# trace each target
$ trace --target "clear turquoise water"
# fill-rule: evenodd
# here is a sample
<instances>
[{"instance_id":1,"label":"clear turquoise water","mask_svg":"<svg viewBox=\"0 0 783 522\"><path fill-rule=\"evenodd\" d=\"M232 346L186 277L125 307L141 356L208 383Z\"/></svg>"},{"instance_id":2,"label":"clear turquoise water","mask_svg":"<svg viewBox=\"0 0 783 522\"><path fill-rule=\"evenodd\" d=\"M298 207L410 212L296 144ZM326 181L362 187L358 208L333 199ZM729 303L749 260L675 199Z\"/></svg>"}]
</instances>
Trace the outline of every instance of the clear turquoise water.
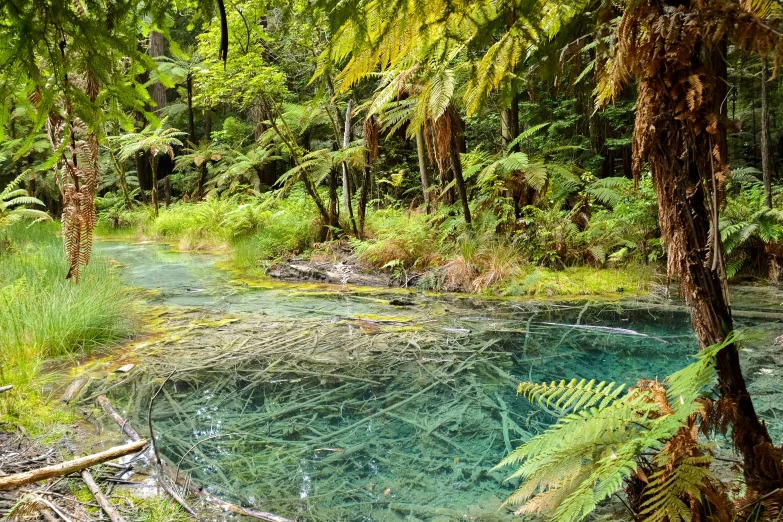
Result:
<instances>
[{"instance_id":1,"label":"clear turquoise water","mask_svg":"<svg viewBox=\"0 0 783 522\"><path fill-rule=\"evenodd\" d=\"M166 384L166 396L157 401L153 419L164 456L200 484L233 501L301 520L510 520L508 510L498 508L515 486L503 481L506 472L491 469L509 450L552 423L555 418L516 396L516 384L523 380L558 380L576 377L634 384L639 378L661 378L687 364L696 348L686 313L667 307L642 303L529 302L377 291L371 293L343 288L270 284L267 289L248 288L215 267L218 256L176 253L163 246L99 243L97 251L120 262L128 284L157 291L151 302L176 309L184 307L236 316L240 321L221 327L227 354L242 342L240 362L218 359L202 368L191 362ZM769 419L775 436L781 436L776 416L783 413L776 394L783 363L773 342L779 330L777 319L741 319L738 326L751 328L759 336L745 345L745 365L762 414ZM146 403L173 362L164 349L148 361L147 375L135 380L131 388L114 390L112 400L124 406L137 424L146 424ZM281 330L264 328L271 323L305 331L309 334L289 345L290 357L272 349ZM776 311L776 293L741 291L746 310ZM362 332L360 322L349 320L359 315L409 319L400 325L370 325L380 331ZM222 349L206 339L191 347L194 354L203 349L205 361ZM267 378L270 366L282 364L284 370ZM407 306L391 306L390 300L407 301ZM347 348L360 341L362 348Z\"/></svg>"}]
</instances>

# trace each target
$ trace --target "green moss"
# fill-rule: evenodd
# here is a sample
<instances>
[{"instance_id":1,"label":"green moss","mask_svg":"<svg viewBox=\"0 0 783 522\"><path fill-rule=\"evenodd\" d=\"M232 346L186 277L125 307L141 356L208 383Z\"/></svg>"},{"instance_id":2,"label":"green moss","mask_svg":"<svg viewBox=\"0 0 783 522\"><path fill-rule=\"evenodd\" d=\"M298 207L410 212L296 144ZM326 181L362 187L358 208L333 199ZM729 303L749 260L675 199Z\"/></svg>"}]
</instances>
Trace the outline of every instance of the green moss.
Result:
<instances>
[{"instance_id":1,"label":"green moss","mask_svg":"<svg viewBox=\"0 0 783 522\"><path fill-rule=\"evenodd\" d=\"M495 289L503 296L572 296L626 294L635 295L646 294L655 276L655 270L649 266L630 265L620 268L569 267L563 270L553 270L539 267L523 268L510 280L499 283Z\"/></svg>"}]
</instances>

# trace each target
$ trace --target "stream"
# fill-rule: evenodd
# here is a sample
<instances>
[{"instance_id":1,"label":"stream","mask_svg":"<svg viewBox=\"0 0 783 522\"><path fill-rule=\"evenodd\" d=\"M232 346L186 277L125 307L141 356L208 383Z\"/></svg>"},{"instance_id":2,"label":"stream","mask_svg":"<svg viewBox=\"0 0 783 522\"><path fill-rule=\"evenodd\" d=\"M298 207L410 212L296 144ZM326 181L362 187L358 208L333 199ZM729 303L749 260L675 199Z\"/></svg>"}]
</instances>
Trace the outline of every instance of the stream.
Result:
<instances>
[{"instance_id":1,"label":"stream","mask_svg":"<svg viewBox=\"0 0 783 522\"><path fill-rule=\"evenodd\" d=\"M128 344L115 364L136 363L130 374L115 377L108 397L136 426L146 426L148 401L163 384L151 414L160 453L182 474L227 500L292 519L370 521L512 520L511 511L500 506L517 484L503 481L513 470L493 468L508 452L553 423L556 417L515 395L518 382L583 378L634 384L639 378L660 379L688 364L697 348L683 303L661 298L627 296L624 300L562 300L487 299L462 295L436 295L412 290L283 283L270 280L243 281L217 266L219 255L176 252L166 245L101 241L94 246L98 254L117 261L127 285L144 289L147 303L154 307L156 334ZM776 445L783 441L783 405L780 376L783 371L783 351L777 339L783 332L783 292L771 287L741 287L731 290L737 326L751 335L742 347L742 361L758 413L766 419Z\"/></svg>"}]
</instances>

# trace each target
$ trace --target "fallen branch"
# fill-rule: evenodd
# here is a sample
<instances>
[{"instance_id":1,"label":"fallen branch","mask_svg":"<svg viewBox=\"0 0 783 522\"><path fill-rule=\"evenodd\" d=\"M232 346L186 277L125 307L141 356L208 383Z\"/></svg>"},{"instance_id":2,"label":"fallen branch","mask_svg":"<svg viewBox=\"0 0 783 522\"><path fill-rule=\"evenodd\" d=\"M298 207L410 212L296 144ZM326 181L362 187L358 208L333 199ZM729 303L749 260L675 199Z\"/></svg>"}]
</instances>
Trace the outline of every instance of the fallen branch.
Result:
<instances>
[{"instance_id":1,"label":"fallen branch","mask_svg":"<svg viewBox=\"0 0 783 522\"><path fill-rule=\"evenodd\" d=\"M69 474L111 460L139 451L147 445L147 440L139 440L128 444L111 448L105 451L53 465L21 473L0 477L0 490L14 489L29 484Z\"/></svg>"},{"instance_id":2,"label":"fallen branch","mask_svg":"<svg viewBox=\"0 0 783 522\"><path fill-rule=\"evenodd\" d=\"M209 502L218 506L224 510L270 522L292 522L291 520L273 514L240 507L222 500L194 487L192 490L203 497ZM129 423L118 414L111 405L105 395L98 398L99 402L104 409L123 430L131 439L140 437ZM159 482L165 491L190 514L196 518L199 518L197 514L166 480L162 465L160 466L161 474Z\"/></svg>"},{"instance_id":3,"label":"fallen branch","mask_svg":"<svg viewBox=\"0 0 783 522\"><path fill-rule=\"evenodd\" d=\"M99 396L98 401L106 412L121 428L124 433L133 440L139 440L140 436L127 420L120 416L112 406L109 401L105 396ZM172 486L169 485L163 476L163 468L159 465L161 476L158 481L161 486L172 499L176 502L189 514L198 520L198 515Z\"/></svg>"},{"instance_id":4,"label":"fallen branch","mask_svg":"<svg viewBox=\"0 0 783 522\"><path fill-rule=\"evenodd\" d=\"M112 522L126 522L124 518L120 515L114 507L109 501L96 483L91 473L87 470L82 470L81 475L82 479L98 503L101 508L106 514Z\"/></svg>"}]
</instances>

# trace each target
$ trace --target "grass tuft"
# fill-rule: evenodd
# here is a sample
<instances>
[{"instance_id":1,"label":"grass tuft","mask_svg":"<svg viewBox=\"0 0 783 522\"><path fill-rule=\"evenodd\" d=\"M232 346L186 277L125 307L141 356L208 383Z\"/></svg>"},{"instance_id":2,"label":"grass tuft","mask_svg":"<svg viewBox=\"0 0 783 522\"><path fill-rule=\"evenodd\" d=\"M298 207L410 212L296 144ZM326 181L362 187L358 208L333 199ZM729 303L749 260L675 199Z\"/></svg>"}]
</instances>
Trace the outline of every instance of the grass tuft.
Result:
<instances>
[{"instance_id":1,"label":"grass tuft","mask_svg":"<svg viewBox=\"0 0 783 522\"><path fill-rule=\"evenodd\" d=\"M57 235L58 223L47 223L30 226L20 223L9 227L7 234L13 247L0 256L0 385L11 384L16 388L0 396L0 420L15 422L36 432L50 421L57 422L61 413L55 408L47 408L41 398L42 391L50 387L54 378L41 373L47 359L87 352L133 332L134 318L130 312L131 298L108 263L100 258L93 258L78 285L64 278L68 268L61 239ZM29 415L29 408L36 409L36 415Z\"/></svg>"}]
</instances>

